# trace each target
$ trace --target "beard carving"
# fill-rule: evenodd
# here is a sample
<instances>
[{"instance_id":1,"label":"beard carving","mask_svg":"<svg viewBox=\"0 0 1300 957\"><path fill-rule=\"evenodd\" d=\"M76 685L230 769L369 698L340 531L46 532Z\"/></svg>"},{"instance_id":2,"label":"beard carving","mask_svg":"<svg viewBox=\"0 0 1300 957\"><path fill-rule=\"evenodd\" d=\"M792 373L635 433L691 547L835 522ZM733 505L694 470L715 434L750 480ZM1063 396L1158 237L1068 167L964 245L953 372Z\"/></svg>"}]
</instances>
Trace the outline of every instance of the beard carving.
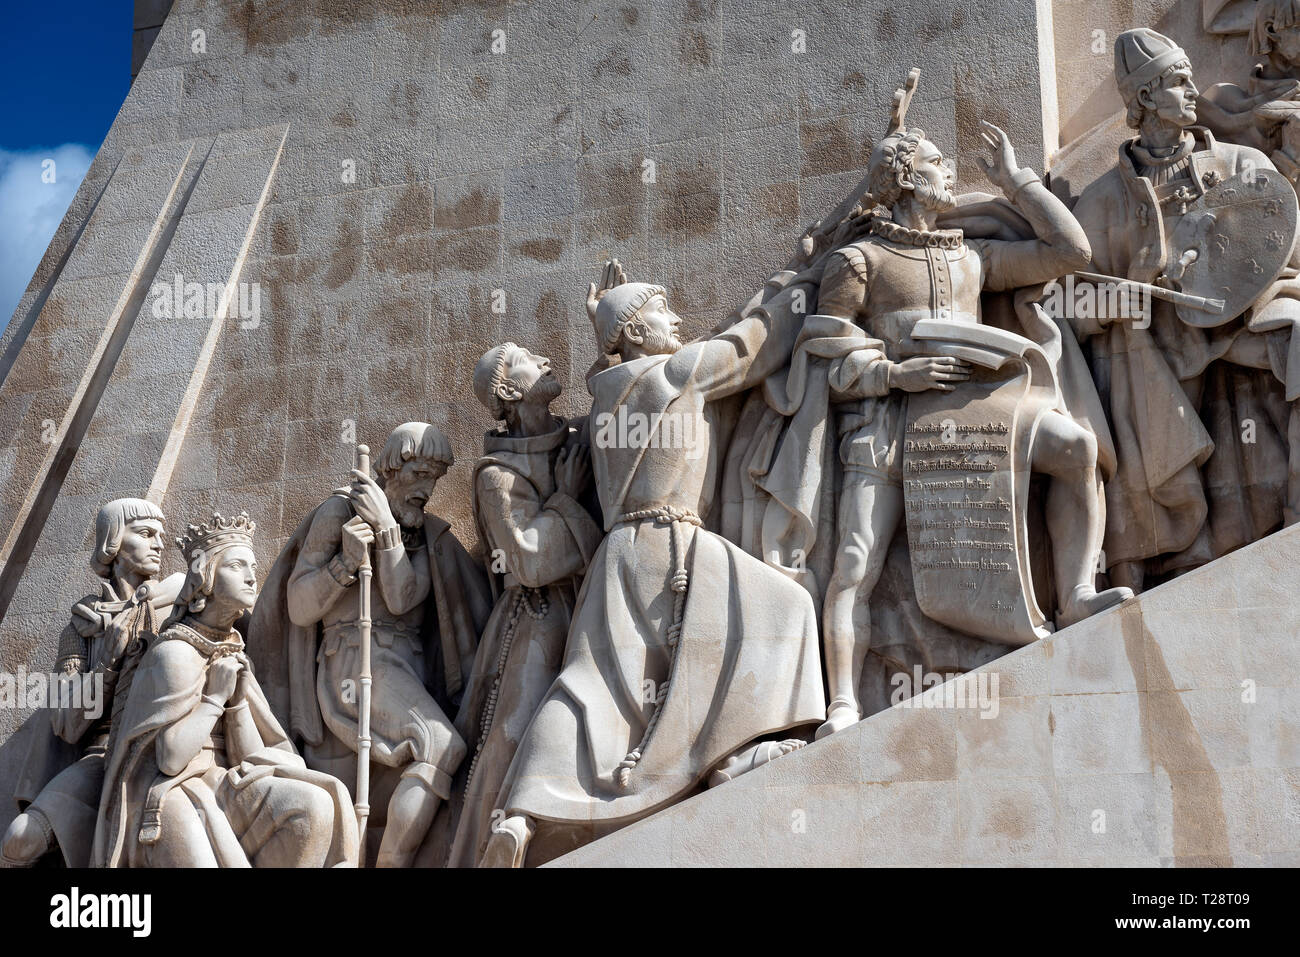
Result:
<instances>
[{"instance_id":1,"label":"beard carving","mask_svg":"<svg viewBox=\"0 0 1300 957\"><path fill-rule=\"evenodd\" d=\"M669 333L647 332L643 345L644 349L649 353L654 355L673 354L682 348L682 342L676 335Z\"/></svg>"},{"instance_id":2,"label":"beard carving","mask_svg":"<svg viewBox=\"0 0 1300 957\"><path fill-rule=\"evenodd\" d=\"M548 405L559 397L562 391L562 386L558 379L552 375L544 375L538 377L526 394L523 396L523 400L541 405Z\"/></svg>"},{"instance_id":3,"label":"beard carving","mask_svg":"<svg viewBox=\"0 0 1300 957\"><path fill-rule=\"evenodd\" d=\"M914 195L925 209L943 212L956 206L956 199L950 190L943 186L933 187L926 181L918 179L914 186Z\"/></svg>"}]
</instances>

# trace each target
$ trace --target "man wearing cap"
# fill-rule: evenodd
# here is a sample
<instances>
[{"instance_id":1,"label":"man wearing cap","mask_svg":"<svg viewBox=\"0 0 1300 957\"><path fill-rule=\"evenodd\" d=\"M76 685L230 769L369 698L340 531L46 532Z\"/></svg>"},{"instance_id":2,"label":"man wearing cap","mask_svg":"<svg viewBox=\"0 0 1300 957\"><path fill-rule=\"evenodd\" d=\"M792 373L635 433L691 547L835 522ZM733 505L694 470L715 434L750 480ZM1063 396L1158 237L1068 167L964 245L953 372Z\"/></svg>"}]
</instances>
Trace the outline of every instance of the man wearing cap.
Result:
<instances>
[{"instance_id":1,"label":"man wearing cap","mask_svg":"<svg viewBox=\"0 0 1300 957\"><path fill-rule=\"evenodd\" d=\"M577 601L563 667L521 744L502 790L505 818L494 830L481 863L490 866L536 865L677 802L705 783L718 784L800 745L789 729L813 729L824 713L815 610L809 593L788 578L706 528L721 462L715 439L723 419L715 401L751 388L786 362L803 317L784 302L781 309L760 309L716 335L683 346L663 286L623 281L618 263L608 263L601 290L589 289L588 308L602 351L620 361L590 377L593 467L606 530Z\"/></svg>"},{"instance_id":2,"label":"man wearing cap","mask_svg":"<svg viewBox=\"0 0 1300 957\"><path fill-rule=\"evenodd\" d=\"M1294 403L1300 396L1300 340L1291 334L1300 313L1293 249L1290 266L1244 312L1213 328L1195 327L1181 320L1173 304L1152 298L1149 323L1131 323L1108 314L1111 297L1097 296L1097 318L1071 316L1077 335L1090 338L1093 373L1107 408L1116 444L1117 474L1107 485L1107 529L1104 548L1112 582L1140 589L1143 583L1204 564L1300 516L1300 421ZM1267 156L1251 147L1220 142L1207 129L1197 126L1197 92L1187 54L1171 39L1147 28L1123 32L1115 43L1115 76L1137 136L1120 145L1117 164L1084 191L1073 211L1087 233L1097 273L1161 285L1178 266L1169 243L1185 213L1206 191L1234 176L1275 169ZM1232 236L1219 235L1217 255L1230 255ZM1258 231L1272 229L1261 206ZM1248 262L1241 262L1240 283L1249 283Z\"/></svg>"}]
</instances>

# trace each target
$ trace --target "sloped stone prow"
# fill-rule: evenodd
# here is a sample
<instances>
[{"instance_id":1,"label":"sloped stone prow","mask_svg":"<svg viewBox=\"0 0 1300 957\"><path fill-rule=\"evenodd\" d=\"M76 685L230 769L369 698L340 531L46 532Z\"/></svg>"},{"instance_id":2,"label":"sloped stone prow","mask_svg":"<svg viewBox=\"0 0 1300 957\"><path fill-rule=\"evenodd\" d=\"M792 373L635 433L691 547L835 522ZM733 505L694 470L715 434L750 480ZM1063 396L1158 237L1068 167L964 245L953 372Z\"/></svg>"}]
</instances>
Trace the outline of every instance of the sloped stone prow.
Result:
<instances>
[{"instance_id":1,"label":"sloped stone prow","mask_svg":"<svg viewBox=\"0 0 1300 957\"><path fill-rule=\"evenodd\" d=\"M930 692L935 708L909 701L556 860L553 866L630 866L1147 865L1156 866L1297 865L1300 856L1300 528L1287 529ZM953 707L957 682L965 682L966 707Z\"/></svg>"}]
</instances>

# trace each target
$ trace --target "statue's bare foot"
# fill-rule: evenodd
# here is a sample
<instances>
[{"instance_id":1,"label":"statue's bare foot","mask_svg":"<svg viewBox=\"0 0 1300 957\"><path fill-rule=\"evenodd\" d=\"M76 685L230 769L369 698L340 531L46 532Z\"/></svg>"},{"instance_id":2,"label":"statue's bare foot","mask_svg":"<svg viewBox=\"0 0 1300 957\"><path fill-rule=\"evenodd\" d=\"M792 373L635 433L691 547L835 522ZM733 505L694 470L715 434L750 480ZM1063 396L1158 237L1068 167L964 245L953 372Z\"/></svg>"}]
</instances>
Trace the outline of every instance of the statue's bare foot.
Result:
<instances>
[{"instance_id":1,"label":"statue's bare foot","mask_svg":"<svg viewBox=\"0 0 1300 957\"><path fill-rule=\"evenodd\" d=\"M521 869L524 865L528 843L532 835L532 829L527 818L521 815L515 815L506 818L493 828L482 858L477 866L484 868Z\"/></svg>"},{"instance_id":2,"label":"statue's bare foot","mask_svg":"<svg viewBox=\"0 0 1300 957\"><path fill-rule=\"evenodd\" d=\"M793 738L780 741L764 741L744 747L729 757L712 772L708 780L708 787L716 787L788 753L803 747L808 743L801 739Z\"/></svg>"},{"instance_id":3,"label":"statue's bare foot","mask_svg":"<svg viewBox=\"0 0 1300 957\"><path fill-rule=\"evenodd\" d=\"M1089 586L1084 585L1075 588L1069 599L1063 606L1056 619L1056 624L1058 631L1134 597L1133 589L1126 587L1115 587L1099 592Z\"/></svg>"},{"instance_id":4,"label":"statue's bare foot","mask_svg":"<svg viewBox=\"0 0 1300 957\"><path fill-rule=\"evenodd\" d=\"M820 740L836 732L849 727L861 720L861 716L856 706L849 703L837 700L830 705L825 722L816 731L815 739Z\"/></svg>"}]
</instances>

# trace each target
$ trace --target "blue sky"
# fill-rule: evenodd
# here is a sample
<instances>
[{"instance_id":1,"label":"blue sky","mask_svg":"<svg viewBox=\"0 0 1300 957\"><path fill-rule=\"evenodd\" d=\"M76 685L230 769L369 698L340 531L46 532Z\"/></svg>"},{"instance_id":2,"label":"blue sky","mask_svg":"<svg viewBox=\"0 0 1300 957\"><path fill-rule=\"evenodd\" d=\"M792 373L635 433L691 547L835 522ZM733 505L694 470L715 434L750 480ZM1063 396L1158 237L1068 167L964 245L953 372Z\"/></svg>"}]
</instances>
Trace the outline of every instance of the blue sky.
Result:
<instances>
[{"instance_id":1,"label":"blue sky","mask_svg":"<svg viewBox=\"0 0 1300 957\"><path fill-rule=\"evenodd\" d=\"M0 86L5 101L0 111L0 330L6 325L90 163L129 90L133 12L133 0L48 0L40 3L6 3L4 30L0 32ZM53 182L48 182L50 168L45 160L53 160Z\"/></svg>"}]
</instances>

